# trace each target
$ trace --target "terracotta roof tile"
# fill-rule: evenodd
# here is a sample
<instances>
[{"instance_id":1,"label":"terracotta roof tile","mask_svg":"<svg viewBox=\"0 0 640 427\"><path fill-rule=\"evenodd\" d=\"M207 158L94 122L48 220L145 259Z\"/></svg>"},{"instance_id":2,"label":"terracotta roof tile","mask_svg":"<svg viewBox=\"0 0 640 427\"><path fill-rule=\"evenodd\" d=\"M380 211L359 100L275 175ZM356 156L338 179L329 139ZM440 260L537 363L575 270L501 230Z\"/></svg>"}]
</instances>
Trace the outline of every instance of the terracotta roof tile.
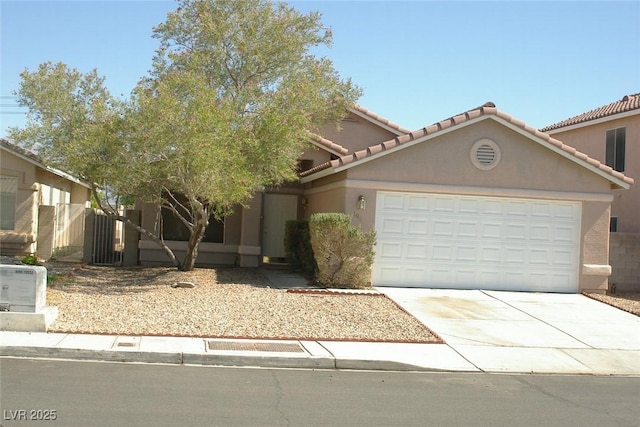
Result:
<instances>
[{"instance_id":1,"label":"terracotta roof tile","mask_svg":"<svg viewBox=\"0 0 640 427\"><path fill-rule=\"evenodd\" d=\"M313 174L322 170L324 170L330 167L331 167L332 161L328 161L328 162L323 163L307 170L300 172L299 175L301 177L305 177Z\"/></svg>"},{"instance_id":2,"label":"terracotta roof tile","mask_svg":"<svg viewBox=\"0 0 640 427\"><path fill-rule=\"evenodd\" d=\"M43 158L37 154L29 150L19 146L3 138L0 138L0 146L14 153L22 156L41 168L51 172L68 180L75 182L88 188L91 188L91 185L65 172L58 169L47 166Z\"/></svg>"},{"instance_id":3,"label":"terracotta roof tile","mask_svg":"<svg viewBox=\"0 0 640 427\"><path fill-rule=\"evenodd\" d=\"M383 124L403 134L409 133L410 131L393 122L361 106L357 105L351 108L352 109L365 115L370 118Z\"/></svg>"},{"instance_id":4,"label":"terracotta roof tile","mask_svg":"<svg viewBox=\"0 0 640 427\"><path fill-rule=\"evenodd\" d=\"M598 108L593 109L582 114L575 116L554 124L548 126L541 129L544 132L546 132L561 128L578 124L629 111L640 109L640 93L630 95L626 95L622 99Z\"/></svg>"},{"instance_id":5,"label":"terracotta roof tile","mask_svg":"<svg viewBox=\"0 0 640 427\"><path fill-rule=\"evenodd\" d=\"M4 139L0 139L0 145L8 149L18 153L44 165L44 160L39 156L33 152L26 149L8 141L8 140Z\"/></svg>"},{"instance_id":6,"label":"terracotta roof tile","mask_svg":"<svg viewBox=\"0 0 640 427\"><path fill-rule=\"evenodd\" d=\"M635 180L618 172L596 160L559 141L548 134L535 129L520 120L514 118L510 115L497 109L493 103L489 102L481 106L424 128L414 131L385 142L372 146L367 149L349 155L343 156L336 160L320 165L300 176L308 176L326 169L335 168L353 163L381 152L407 143L421 137L438 133L452 126L483 116L496 116L517 127L535 137L543 140L551 145L556 147L584 162L597 168L605 173L629 184L633 184Z\"/></svg>"},{"instance_id":7,"label":"terracotta roof tile","mask_svg":"<svg viewBox=\"0 0 640 427\"><path fill-rule=\"evenodd\" d=\"M310 139L319 145L323 146L329 150L340 154L341 155L345 155L350 151L344 147L316 134L310 133Z\"/></svg>"}]
</instances>

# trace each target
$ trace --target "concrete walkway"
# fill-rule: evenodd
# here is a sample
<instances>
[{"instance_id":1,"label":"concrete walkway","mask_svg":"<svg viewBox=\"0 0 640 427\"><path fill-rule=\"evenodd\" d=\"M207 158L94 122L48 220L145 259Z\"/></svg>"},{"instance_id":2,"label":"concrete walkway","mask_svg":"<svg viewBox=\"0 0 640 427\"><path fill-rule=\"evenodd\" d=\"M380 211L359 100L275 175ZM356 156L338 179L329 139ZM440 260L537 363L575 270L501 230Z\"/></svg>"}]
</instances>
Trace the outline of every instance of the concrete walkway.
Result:
<instances>
[{"instance_id":1,"label":"concrete walkway","mask_svg":"<svg viewBox=\"0 0 640 427\"><path fill-rule=\"evenodd\" d=\"M212 339L177 337L96 335L46 333L0 332L0 356L74 359L134 362L290 368L484 372L620 375L640 375L640 318L580 295L390 288L379 288L389 297L443 338L447 344L380 343L364 342L273 340ZM307 280L289 270L265 269L264 273L275 287L308 287Z\"/></svg>"}]
</instances>

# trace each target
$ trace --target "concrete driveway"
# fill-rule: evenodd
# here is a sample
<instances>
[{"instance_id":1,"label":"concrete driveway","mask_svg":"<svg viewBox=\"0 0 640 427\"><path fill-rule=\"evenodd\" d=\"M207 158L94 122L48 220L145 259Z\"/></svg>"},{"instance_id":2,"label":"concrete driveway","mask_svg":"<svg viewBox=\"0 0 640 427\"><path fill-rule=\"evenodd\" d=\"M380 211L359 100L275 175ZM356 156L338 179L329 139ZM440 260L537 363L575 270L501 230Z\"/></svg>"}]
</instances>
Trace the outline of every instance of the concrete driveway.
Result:
<instances>
[{"instance_id":1,"label":"concrete driveway","mask_svg":"<svg viewBox=\"0 0 640 427\"><path fill-rule=\"evenodd\" d=\"M377 288L443 338L450 347L477 368L488 371L612 374L625 374L640 375L640 318L582 295L470 290L452 290L401 288Z\"/></svg>"}]
</instances>

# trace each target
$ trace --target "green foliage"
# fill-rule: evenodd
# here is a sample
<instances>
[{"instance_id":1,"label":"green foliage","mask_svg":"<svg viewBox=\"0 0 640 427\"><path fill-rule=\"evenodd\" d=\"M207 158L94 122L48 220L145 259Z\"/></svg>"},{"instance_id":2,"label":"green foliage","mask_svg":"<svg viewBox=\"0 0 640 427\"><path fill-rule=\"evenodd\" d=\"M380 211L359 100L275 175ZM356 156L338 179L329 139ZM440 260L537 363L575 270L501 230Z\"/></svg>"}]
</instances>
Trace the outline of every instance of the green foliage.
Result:
<instances>
[{"instance_id":1,"label":"green foliage","mask_svg":"<svg viewBox=\"0 0 640 427\"><path fill-rule=\"evenodd\" d=\"M193 268L198 247L211 214L219 219L249 200L257 191L295 179L297 159L308 144L307 134L330 121L337 122L360 95L360 90L348 80L342 80L328 59L315 57L309 51L319 45L331 45L331 32L321 24L319 13L302 14L283 3L276 4L265 0L216 1L212 0L180 0L178 9L168 14L166 21L154 29L154 36L160 40L150 75L142 79L128 101L114 99L104 87L104 80L95 70L84 74L63 64L44 63L34 72L24 71L17 95L19 104L29 109L27 127L12 130L11 137L21 143L33 142L38 146L40 154L54 165L100 187L105 194L95 200L107 212L112 198L107 191L122 198L154 203L173 212L190 231L187 254L181 265L186 270ZM163 247L169 256L174 255L161 239L148 232L147 236Z\"/></svg>"},{"instance_id":2,"label":"green foliage","mask_svg":"<svg viewBox=\"0 0 640 427\"><path fill-rule=\"evenodd\" d=\"M316 280L321 286L358 289L370 286L371 267L374 259L374 247L376 238L375 231L365 232L358 228L351 225L351 219L348 215L340 213L323 213L311 215L309 223L311 242L317 267Z\"/></svg>"},{"instance_id":3,"label":"green foliage","mask_svg":"<svg viewBox=\"0 0 640 427\"><path fill-rule=\"evenodd\" d=\"M22 264L31 265L39 265L39 263L36 255L34 254L30 254L25 256L21 259Z\"/></svg>"},{"instance_id":4,"label":"green foliage","mask_svg":"<svg viewBox=\"0 0 640 427\"><path fill-rule=\"evenodd\" d=\"M47 275L47 286L51 286L55 284L58 280L60 280L62 276L59 274L52 273Z\"/></svg>"},{"instance_id":5,"label":"green foliage","mask_svg":"<svg viewBox=\"0 0 640 427\"><path fill-rule=\"evenodd\" d=\"M309 225L307 221L303 221L289 220L285 226L285 235L284 244L287 255L288 261L294 266L301 269L304 275L309 277L313 277L316 270L316 266L310 240Z\"/></svg>"}]
</instances>

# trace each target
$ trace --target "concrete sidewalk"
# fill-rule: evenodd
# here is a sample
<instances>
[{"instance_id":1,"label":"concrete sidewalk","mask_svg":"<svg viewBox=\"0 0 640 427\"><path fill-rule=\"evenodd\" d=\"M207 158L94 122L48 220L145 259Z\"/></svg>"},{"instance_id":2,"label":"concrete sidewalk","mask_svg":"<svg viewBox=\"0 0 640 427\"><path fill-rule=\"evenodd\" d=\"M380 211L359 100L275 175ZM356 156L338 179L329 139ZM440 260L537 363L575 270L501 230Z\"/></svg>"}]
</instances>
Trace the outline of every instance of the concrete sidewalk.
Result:
<instances>
[{"instance_id":1,"label":"concrete sidewalk","mask_svg":"<svg viewBox=\"0 0 640 427\"><path fill-rule=\"evenodd\" d=\"M0 356L90 360L158 363L283 368L381 370L452 371L480 371L445 344L390 343L325 341L264 340L244 339L217 339L173 337L65 334L55 333L0 332Z\"/></svg>"}]
</instances>

